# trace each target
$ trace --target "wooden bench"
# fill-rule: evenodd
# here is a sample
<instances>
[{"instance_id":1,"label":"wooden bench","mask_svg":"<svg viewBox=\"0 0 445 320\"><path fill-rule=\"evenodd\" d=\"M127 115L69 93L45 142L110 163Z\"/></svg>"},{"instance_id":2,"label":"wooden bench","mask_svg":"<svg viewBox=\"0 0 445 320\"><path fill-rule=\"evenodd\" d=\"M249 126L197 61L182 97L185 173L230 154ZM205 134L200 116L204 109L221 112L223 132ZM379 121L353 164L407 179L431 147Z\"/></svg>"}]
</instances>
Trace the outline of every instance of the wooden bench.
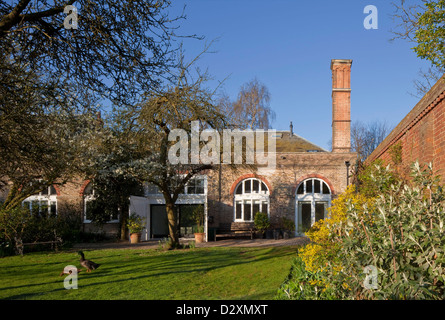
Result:
<instances>
[{"instance_id":1,"label":"wooden bench","mask_svg":"<svg viewBox=\"0 0 445 320\"><path fill-rule=\"evenodd\" d=\"M233 222L231 223L220 223L219 227L215 235L216 238L241 238L250 237L252 240L254 235L255 229L253 223L245 222Z\"/></svg>"},{"instance_id":2,"label":"wooden bench","mask_svg":"<svg viewBox=\"0 0 445 320\"><path fill-rule=\"evenodd\" d=\"M58 246L62 244L62 239L60 238L55 239L57 240L51 241L36 242L28 243L22 243L21 246L21 255L23 255L24 251L24 247L27 246L42 245L46 245L50 244L52 250L58 251Z\"/></svg>"}]
</instances>

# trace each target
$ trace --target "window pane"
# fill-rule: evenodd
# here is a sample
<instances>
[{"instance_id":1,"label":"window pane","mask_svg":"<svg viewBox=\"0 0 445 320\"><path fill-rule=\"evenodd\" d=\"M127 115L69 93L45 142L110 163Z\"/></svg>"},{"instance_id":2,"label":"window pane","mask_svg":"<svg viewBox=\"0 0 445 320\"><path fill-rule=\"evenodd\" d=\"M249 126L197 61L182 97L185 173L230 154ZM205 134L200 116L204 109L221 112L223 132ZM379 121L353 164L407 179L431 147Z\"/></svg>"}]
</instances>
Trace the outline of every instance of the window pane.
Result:
<instances>
[{"instance_id":1,"label":"window pane","mask_svg":"<svg viewBox=\"0 0 445 320\"><path fill-rule=\"evenodd\" d=\"M314 193L321 193L321 191L320 180L314 180Z\"/></svg>"},{"instance_id":2,"label":"window pane","mask_svg":"<svg viewBox=\"0 0 445 320\"><path fill-rule=\"evenodd\" d=\"M298 188L297 193L298 194L303 194L304 192L304 183L301 183Z\"/></svg>"},{"instance_id":3,"label":"window pane","mask_svg":"<svg viewBox=\"0 0 445 320\"><path fill-rule=\"evenodd\" d=\"M57 193L55 188L52 184L50 187L50 195L57 195Z\"/></svg>"},{"instance_id":4,"label":"window pane","mask_svg":"<svg viewBox=\"0 0 445 320\"><path fill-rule=\"evenodd\" d=\"M47 217L49 213L49 209L50 209L48 201L44 200L43 200L38 204L40 204L39 211L40 216L45 217Z\"/></svg>"},{"instance_id":5,"label":"window pane","mask_svg":"<svg viewBox=\"0 0 445 320\"><path fill-rule=\"evenodd\" d=\"M23 207L29 210L30 210L30 202L28 201L24 201L23 203Z\"/></svg>"},{"instance_id":6,"label":"window pane","mask_svg":"<svg viewBox=\"0 0 445 320\"><path fill-rule=\"evenodd\" d=\"M196 194L204 194L204 187L202 187L198 186L197 188L196 186Z\"/></svg>"},{"instance_id":7,"label":"window pane","mask_svg":"<svg viewBox=\"0 0 445 320\"><path fill-rule=\"evenodd\" d=\"M50 210L50 215L55 216L57 213L57 208L56 203L55 201L51 201Z\"/></svg>"},{"instance_id":8,"label":"window pane","mask_svg":"<svg viewBox=\"0 0 445 320\"><path fill-rule=\"evenodd\" d=\"M199 194L204 194L204 181L205 183L204 179L196 179L196 193Z\"/></svg>"},{"instance_id":9,"label":"window pane","mask_svg":"<svg viewBox=\"0 0 445 320\"><path fill-rule=\"evenodd\" d=\"M40 208L39 201L32 201L31 204L31 213L34 215L38 215L39 213Z\"/></svg>"},{"instance_id":10,"label":"window pane","mask_svg":"<svg viewBox=\"0 0 445 320\"><path fill-rule=\"evenodd\" d=\"M256 213L260 212L260 202L258 201L254 201L253 208L253 215L256 215Z\"/></svg>"},{"instance_id":11,"label":"window pane","mask_svg":"<svg viewBox=\"0 0 445 320\"><path fill-rule=\"evenodd\" d=\"M245 181L244 182L244 193L251 193L251 180L247 180Z\"/></svg>"},{"instance_id":12,"label":"window pane","mask_svg":"<svg viewBox=\"0 0 445 320\"><path fill-rule=\"evenodd\" d=\"M311 203L301 203L300 206L300 210L302 227L302 231L305 232L311 227Z\"/></svg>"},{"instance_id":13,"label":"window pane","mask_svg":"<svg viewBox=\"0 0 445 320\"><path fill-rule=\"evenodd\" d=\"M195 179L190 179L192 180L189 180L186 186L187 194L194 194L196 193L195 186Z\"/></svg>"},{"instance_id":14,"label":"window pane","mask_svg":"<svg viewBox=\"0 0 445 320\"><path fill-rule=\"evenodd\" d=\"M235 193L238 194L242 194L242 187L243 183L240 183L237 188Z\"/></svg>"},{"instance_id":15,"label":"window pane","mask_svg":"<svg viewBox=\"0 0 445 320\"><path fill-rule=\"evenodd\" d=\"M266 194L267 192L268 191L265 183L263 182L261 182L261 191L265 191Z\"/></svg>"},{"instance_id":16,"label":"window pane","mask_svg":"<svg viewBox=\"0 0 445 320\"><path fill-rule=\"evenodd\" d=\"M317 221L325 218L325 203L321 202L316 202L315 205L315 221Z\"/></svg>"},{"instance_id":17,"label":"window pane","mask_svg":"<svg viewBox=\"0 0 445 320\"><path fill-rule=\"evenodd\" d=\"M46 187L41 191L41 195L48 195L48 187Z\"/></svg>"},{"instance_id":18,"label":"window pane","mask_svg":"<svg viewBox=\"0 0 445 320\"><path fill-rule=\"evenodd\" d=\"M250 221L251 219L251 206L252 208L250 201L248 201L244 203L244 221Z\"/></svg>"},{"instance_id":19,"label":"window pane","mask_svg":"<svg viewBox=\"0 0 445 320\"><path fill-rule=\"evenodd\" d=\"M260 188L259 181L257 180L253 180L253 192L257 192L261 191L258 189Z\"/></svg>"},{"instance_id":20,"label":"window pane","mask_svg":"<svg viewBox=\"0 0 445 320\"><path fill-rule=\"evenodd\" d=\"M312 193L312 180L307 180L306 183L306 193Z\"/></svg>"},{"instance_id":21,"label":"window pane","mask_svg":"<svg viewBox=\"0 0 445 320\"><path fill-rule=\"evenodd\" d=\"M323 184L323 194L330 194L329 188L328 187L326 183L324 181Z\"/></svg>"},{"instance_id":22,"label":"window pane","mask_svg":"<svg viewBox=\"0 0 445 320\"><path fill-rule=\"evenodd\" d=\"M237 219L241 219L242 215L241 217L242 211L242 204L241 202L237 202L235 208L235 218Z\"/></svg>"},{"instance_id":23,"label":"window pane","mask_svg":"<svg viewBox=\"0 0 445 320\"><path fill-rule=\"evenodd\" d=\"M91 214L94 209L93 206L94 202L92 201L87 201L86 203L85 210L86 210L85 214L85 218L86 220L90 220L92 219L92 215Z\"/></svg>"}]
</instances>

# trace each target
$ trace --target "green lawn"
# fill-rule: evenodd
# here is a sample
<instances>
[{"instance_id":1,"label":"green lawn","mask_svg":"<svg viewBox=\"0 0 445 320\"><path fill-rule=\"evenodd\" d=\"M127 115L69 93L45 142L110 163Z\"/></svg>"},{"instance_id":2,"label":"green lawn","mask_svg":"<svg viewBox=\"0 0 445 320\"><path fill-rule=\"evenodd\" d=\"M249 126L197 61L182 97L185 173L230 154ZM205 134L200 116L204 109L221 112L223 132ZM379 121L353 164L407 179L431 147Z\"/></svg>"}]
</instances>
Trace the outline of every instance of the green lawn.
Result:
<instances>
[{"instance_id":1,"label":"green lawn","mask_svg":"<svg viewBox=\"0 0 445 320\"><path fill-rule=\"evenodd\" d=\"M100 250L84 251L86 258L103 265L93 273L80 272L78 276L78 289L65 290L63 281L65 276L59 277L60 273L66 265L79 265L77 252L41 253L31 253L20 256L0 258L0 299L43 299L47 300L58 299L82 300L103 299L147 299L151 300L190 299L273 299L278 288L288 274L292 257L297 252L297 247L287 247L255 248L223 248L219 247L186 249L171 251L128 249Z\"/></svg>"}]
</instances>

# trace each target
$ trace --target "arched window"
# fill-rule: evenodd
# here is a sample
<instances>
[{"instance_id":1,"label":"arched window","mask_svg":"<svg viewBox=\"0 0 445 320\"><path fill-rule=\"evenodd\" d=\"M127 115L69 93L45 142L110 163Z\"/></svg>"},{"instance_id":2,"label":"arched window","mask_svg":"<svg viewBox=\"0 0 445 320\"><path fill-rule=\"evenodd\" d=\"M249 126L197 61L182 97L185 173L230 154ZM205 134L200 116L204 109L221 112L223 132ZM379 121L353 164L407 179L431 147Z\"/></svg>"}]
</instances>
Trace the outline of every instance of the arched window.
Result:
<instances>
[{"instance_id":1,"label":"arched window","mask_svg":"<svg viewBox=\"0 0 445 320\"><path fill-rule=\"evenodd\" d=\"M53 216L57 215L57 192L54 186L45 187L41 192L40 192L25 199L22 203L23 207L29 208L32 214L37 214Z\"/></svg>"},{"instance_id":2,"label":"arched window","mask_svg":"<svg viewBox=\"0 0 445 320\"><path fill-rule=\"evenodd\" d=\"M258 212L263 212L269 214L269 190L266 184L261 180L254 178L250 178L243 180L236 186L234 194L234 221L244 221L249 222L254 221L255 214Z\"/></svg>"},{"instance_id":3,"label":"arched window","mask_svg":"<svg viewBox=\"0 0 445 320\"><path fill-rule=\"evenodd\" d=\"M91 182L89 182L85 188L83 192L84 210L84 223L92 223L92 214L99 212L106 212L110 214L108 222L113 223L119 222L119 210L115 207L104 207L99 203L96 202L96 196L95 191Z\"/></svg>"},{"instance_id":4,"label":"arched window","mask_svg":"<svg viewBox=\"0 0 445 320\"><path fill-rule=\"evenodd\" d=\"M327 217L327 209L330 205L331 199L331 191L329 185L321 179L317 178L309 178L300 183L297 189L296 196L296 225L298 233L304 233L317 221Z\"/></svg>"}]
</instances>

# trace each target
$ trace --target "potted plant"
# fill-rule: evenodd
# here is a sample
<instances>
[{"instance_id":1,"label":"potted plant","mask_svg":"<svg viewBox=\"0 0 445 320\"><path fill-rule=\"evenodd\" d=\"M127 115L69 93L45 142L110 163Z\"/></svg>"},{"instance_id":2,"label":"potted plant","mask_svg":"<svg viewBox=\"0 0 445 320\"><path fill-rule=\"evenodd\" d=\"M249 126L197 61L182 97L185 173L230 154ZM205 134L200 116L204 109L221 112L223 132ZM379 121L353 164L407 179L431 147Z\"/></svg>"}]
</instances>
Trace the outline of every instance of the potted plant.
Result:
<instances>
[{"instance_id":1,"label":"potted plant","mask_svg":"<svg viewBox=\"0 0 445 320\"><path fill-rule=\"evenodd\" d=\"M286 217L283 217L281 221L281 222L283 229L283 238L287 239L291 237L292 237L293 233L295 230L295 225L294 221Z\"/></svg>"},{"instance_id":2,"label":"potted plant","mask_svg":"<svg viewBox=\"0 0 445 320\"><path fill-rule=\"evenodd\" d=\"M259 212L257 212L254 219L254 223L255 229L259 231L261 235L261 237L264 237L264 232L270 228L270 221L268 216L267 213Z\"/></svg>"},{"instance_id":3,"label":"potted plant","mask_svg":"<svg viewBox=\"0 0 445 320\"><path fill-rule=\"evenodd\" d=\"M198 205L194 210L193 213L193 217L197 225L197 232L194 233L196 243L200 243L204 242L205 237L204 226L204 216L205 218L204 212L204 208L202 205Z\"/></svg>"},{"instance_id":4,"label":"potted plant","mask_svg":"<svg viewBox=\"0 0 445 320\"><path fill-rule=\"evenodd\" d=\"M142 230L145 229L145 219L135 213L132 213L128 219L127 222L127 227L129 231L130 235L130 240L132 244L140 242L140 238Z\"/></svg>"}]
</instances>

